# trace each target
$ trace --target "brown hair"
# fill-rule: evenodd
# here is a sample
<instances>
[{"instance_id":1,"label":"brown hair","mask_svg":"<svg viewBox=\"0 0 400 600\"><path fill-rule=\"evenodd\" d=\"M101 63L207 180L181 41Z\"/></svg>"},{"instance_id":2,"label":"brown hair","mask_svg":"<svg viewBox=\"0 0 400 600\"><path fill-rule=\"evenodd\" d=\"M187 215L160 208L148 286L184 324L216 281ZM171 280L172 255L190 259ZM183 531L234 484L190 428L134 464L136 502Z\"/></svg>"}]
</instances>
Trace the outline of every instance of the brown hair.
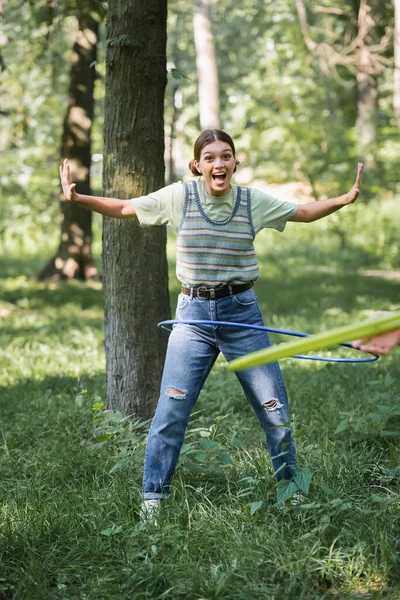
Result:
<instances>
[{"instance_id":1,"label":"brown hair","mask_svg":"<svg viewBox=\"0 0 400 600\"><path fill-rule=\"evenodd\" d=\"M199 176L199 173L195 165L195 161L198 162L200 161L201 152L204 147L216 141L222 141L227 143L231 147L234 157L236 154L235 146L231 137L225 132L221 130L215 129L207 129L200 134L196 140L194 146L194 159L190 161L189 168L194 175Z\"/></svg>"}]
</instances>

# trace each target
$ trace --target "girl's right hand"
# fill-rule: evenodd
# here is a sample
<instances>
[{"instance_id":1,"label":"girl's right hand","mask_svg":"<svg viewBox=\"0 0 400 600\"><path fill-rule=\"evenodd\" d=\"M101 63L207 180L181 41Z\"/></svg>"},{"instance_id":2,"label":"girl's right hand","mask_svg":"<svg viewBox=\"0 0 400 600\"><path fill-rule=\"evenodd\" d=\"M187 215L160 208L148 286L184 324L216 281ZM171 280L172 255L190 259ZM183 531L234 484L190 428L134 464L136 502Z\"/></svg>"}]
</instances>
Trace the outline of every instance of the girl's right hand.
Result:
<instances>
[{"instance_id":1,"label":"girl's right hand","mask_svg":"<svg viewBox=\"0 0 400 600\"><path fill-rule=\"evenodd\" d=\"M75 189L76 184L71 182L70 166L68 161L66 158L63 163L60 167L60 175L63 192L64 195L67 200L74 201L77 199L77 195Z\"/></svg>"}]
</instances>

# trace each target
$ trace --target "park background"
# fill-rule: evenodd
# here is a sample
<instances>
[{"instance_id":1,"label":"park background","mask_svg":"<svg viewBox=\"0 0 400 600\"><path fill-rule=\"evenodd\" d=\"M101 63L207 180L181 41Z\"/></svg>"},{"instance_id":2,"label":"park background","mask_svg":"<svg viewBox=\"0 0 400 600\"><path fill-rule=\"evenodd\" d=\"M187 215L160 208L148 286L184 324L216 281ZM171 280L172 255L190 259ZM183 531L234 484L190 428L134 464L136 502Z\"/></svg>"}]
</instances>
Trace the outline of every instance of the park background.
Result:
<instances>
[{"instance_id":1,"label":"park background","mask_svg":"<svg viewBox=\"0 0 400 600\"><path fill-rule=\"evenodd\" d=\"M61 158L69 157L80 189L101 193L116 187L103 141L112 138L112 118L123 128L131 121L106 100L106 64L115 45L130 58L130 32L111 36L106 28L106 13L121 7L124 28L142 18L135 40L163 40L162 27L145 1L100 2L0 0L0 329L0 599L247 599L398 598L400 593L399 454L399 351L366 366L290 360L281 363L289 394L306 502L298 508L284 503L285 491L277 488L258 425L232 373L219 360L203 390L190 424L170 502L163 509L158 527L145 527L138 516L145 433L156 396L134 397L134 406L115 406L105 352L110 334L104 331L104 294L109 323L120 307L109 309L113 280L102 270L102 218L87 211L75 212L61 199L58 170ZM147 99L148 118L138 119L131 131L143 144L128 149L143 171L122 163L124 197L134 196L141 185L164 185L162 164L165 160L165 183L188 177L193 141L204 126L219 126L233 135L241 164L235 181L259 187L284 200L302 202L336 196L352 187L359 159L365 163L362 191L357 203L315 224L288 224L284 233L262 231L256 241L261 273L256 290L267 325L312 333L372 316L375 311L399 309L400 276L398 159L400 148L400 9L398 0L307 1L171 0L168 5L167 53L158 75L151 68L124 92L130 102L143 81L151 90L166 83L161 137L154 142L153 102ZM128 329L136 330L133 371L143 371L143 382L159 377L150 351L163 345L154 315L144 318L158 299L138 292L148 286L161 261L151 246L143 261L140 247L118 247L120 238L141 238L136 229L116 229L105 223L106 264L122 254L129 283L120 295L136 300ZM170 305L173 309L179 289L174 272L175 235L169 230L167 252ZM142 272L131 272L136 251L142 259ZM118 131L119 145L129 142L129 133ZM156 248L166 246L161 232Z\"/></svg>"}]
</instances>

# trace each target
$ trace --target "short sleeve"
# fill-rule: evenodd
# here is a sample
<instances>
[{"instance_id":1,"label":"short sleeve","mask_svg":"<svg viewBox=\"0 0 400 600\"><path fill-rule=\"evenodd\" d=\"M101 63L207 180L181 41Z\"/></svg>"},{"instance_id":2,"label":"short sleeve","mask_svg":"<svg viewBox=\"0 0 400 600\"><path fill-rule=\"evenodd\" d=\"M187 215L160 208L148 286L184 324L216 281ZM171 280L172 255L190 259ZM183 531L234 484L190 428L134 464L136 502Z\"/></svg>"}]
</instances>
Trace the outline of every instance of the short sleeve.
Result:
<instances>
[{"instance_id":1,"label":"short sleeve","mask_svg":"<svg viewBox=\"0 0 400 600\"><path fill-rule=\"evenodd\" d=\"M146 196L131 199L131 202L141 226L166 225L170 225L176 228L179 226L183 209L184 199L184 191L183 182L180 181L160 189Z\"/></svg>"},{"instance_id":2,"label":"short sleeve","mask_svg":"<svg viewBox=\"0 0 400 600\"><path fill-rule=\"evenodd\" d=\"M282 232L285 228L287 222L297 211L298 205L293 203L282 201L268 195L256 189L251 189L251 206L253 225L256 234L261 230L265 228L272 228Z\"/></svg>"}]
</instances>

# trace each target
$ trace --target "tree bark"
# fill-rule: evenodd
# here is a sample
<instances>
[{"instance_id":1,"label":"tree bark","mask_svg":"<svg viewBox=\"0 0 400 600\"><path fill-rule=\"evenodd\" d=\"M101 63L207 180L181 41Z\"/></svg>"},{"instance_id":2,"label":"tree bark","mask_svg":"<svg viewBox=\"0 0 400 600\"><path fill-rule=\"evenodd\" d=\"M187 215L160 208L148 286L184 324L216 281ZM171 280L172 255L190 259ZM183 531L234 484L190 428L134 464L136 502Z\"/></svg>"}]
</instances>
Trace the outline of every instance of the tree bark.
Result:
<instances>
[{"instance_id":1,"label":"tree bark","mask_svg":"<svg viewBox=\"0 0 400 600\"><path fill-rule=\"evenodd\" d=\"M220 128L220 115L219 96L218 75L215 54L214 41L211 26L211 22L209 4L209 0L195 0L195 10L193 20L195 48L196 48L196 62L198 78L198 87L200 122L201 129L216 128Z\"/></svg>"},{"instance_id":2,"label":"tree bark","mask_svg":"<svg viewBox=\"0 0 400 600\"><path fill-rule=\"evenodd\" d=\"M61 150L61 158L68 158L71 166L71 174L78 193L91 194L90 172L91 160L91 130L94 113L94 89L96 74L94 66L96 59L99 22L86 11L77 15L77 28L73 51L69 90L69 99L63 126ZM91 249L92 237L92 213L76 204L61 199L60 204L62 217L60 242L56 254L40 272L38 278L56 280L72 278L86 280L97 276L97 269L94 263Z\"/></svg>"},{"instance_id":3,"label":"tree bark","mask_svg":"<svg viewBox=\"0 0 400 600\"><path fill-rule=\"evenodd\" d=\"M146 0L115 0L109 4L107 30L104 168L103 170L104 195L122 198L139 197L164 186L164 94L166 82L166 35L167 1L163 0L150 3ZM169 317L168 273L166 255L166 227L140 228L136 219L118 220L104 217L103 247L106 371L106 406L131 417L149 418L152 414L158 395L167 337L157 326L158 322Z\"/></svg>"},{"instance_id":4,"label":"tree bark","mask_svg":"<svg viewBox=\"0 0 400 600\"><path fill-rule=\"evenodd\" d=\"M0 73L5 70L6 70L6 65L3 58L1 51L1 48L7 45L8 41L8 38L5 33L3 33L0 29ZM5 0L0 0L0 23L1 25L4 21L4 16ZM1 112L0 112L0 114L5 114Z\"/></svg>"}]
</instances>

